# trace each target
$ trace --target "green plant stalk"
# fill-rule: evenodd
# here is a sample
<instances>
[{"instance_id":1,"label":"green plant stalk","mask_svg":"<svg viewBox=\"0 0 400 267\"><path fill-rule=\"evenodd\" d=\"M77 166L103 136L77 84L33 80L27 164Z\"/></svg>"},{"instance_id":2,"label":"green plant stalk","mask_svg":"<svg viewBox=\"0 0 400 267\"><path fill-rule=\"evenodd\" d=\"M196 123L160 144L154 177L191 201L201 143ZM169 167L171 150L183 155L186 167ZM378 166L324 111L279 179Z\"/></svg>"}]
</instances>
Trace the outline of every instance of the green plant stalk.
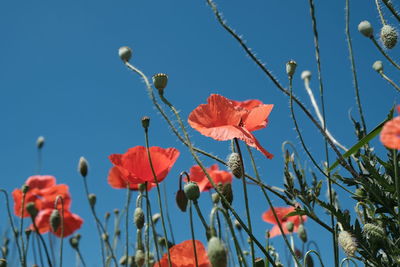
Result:
<instances>
[{"instance_id":1,"label":"green plant stalk","mask_svg":"<svg viewBox=\"0 0 400 267\"><path fill-rule=\"evenodd\" d=\"M164 214L162 205L161 200L161 195L159 183L155 172L151 157L149 146L148 130L146 127L145 132L145 139L147 154L152 173L154 177L154 182L156 183L158 198L158 203L160 210L162 226L165 238L168 241L167 233L165 225ZM168 263L169 267L172 267L171 260L169 249L167 244L167 249Z\"/></svg>"},{"instance_id":2,"label":"green plant stalk","mask_svg":"<svg viewBox=\"0 0 400 267\"><path fill-rule=\"evenodd\" d=\"M195 239L194 229L193 222L192 206L192 202L190 199L189 204L189 213L190 225L192 241L193 248L194 252L195 262L195 266L198 267L198 260L196 248Z\"/></svg>"},{"instance_id":3,"label":"green plant stalk","mask_svg":"<svg viewBox=\"0 0 400 267\"><path fill-rule=\"evenodd\" d=\"M42 253L40 242L38 235L38 234L35 233L36 245L37 243L39 257L41 266L44 266L44 263Z\"/></svg>"},{"instance_id":4,"label":"green plant stalk","mask_svg":"<svg viewBox=\"0 0 400 267\"><path fill-rule=\"evenodd\" d=\"M375 0L376 7L379 15L379 17L381 21L382 25L386 25L386 22L383 16L383 14L379 3L378 0Z\"/></svg>"},{"instance_id":5,"label":"green plant stalk","mask_svg":"<svg viewBox=\"0 0 400 267\"><path fill-rule=\"evenodd\" d=\"M60 199L61 205L61 227L60 248L59 257L60 267L62 267L63 255L63 249L64 231L64 202L62 197L57 197L55 203L55 209L57 209L57 204Z\"/></svg>"},{"instance_id":6,"label":"green plant stalk","mask_svg":"<svg viewBox=\"0 0 400 267\"><path fill-rule=\"evenodd\" d=\"M349 266L349 263L347 262L351 261L354 265L355 266L357 267L358 266L357 264L352 258L346 257L347 258L343 258L343 260L341 262L340 267L344 266L343 265L345 261L346 262L346 266Z\"/></svg>"},{"instance_id":7,"label":"green plant stalk","mask_svg":"<svg viewBox=\"0 0 400 267\"><path fill-rule=\"evenodd\" d=\"M14 237L17 248L18 253L21 265L24 267L26 267L26 263L24 259L24 255L22 251L21 250L20 243L19 245L18 233L13 221L9 205L9 201L7 192L3 189L0 188L0 193L1 191L4 195L6 200L6 205L7 215ZM21 235L23 234L21 233L20 233Z\"/></svg>"},{"instance_id":8,"label":"green plant stalk","mask_svg":"<svg viewBox=\"0 0 400 267\"><path fill-rule=\"evenodd\" d=\"M350 13L349 0L346 0L345 9L345 22L346 24L345 28L346 38L347 41L350 60L353 79L354 89L355 89L356 101L361 121L364 132L364 136L366 135L367 131L366 125L363 113L360 97L359 92L359 88L356 69L354 56L353 53L352 43L350 33L349 27L350 23Z\"/></svg>"},{"instance_id":9,"label":"green plant stalk","mask_svg":"<svg viewBox=\"0 0 400 267\"><path fill-rule=\"evenodd\" d=\"M392 150L393 157L393 161L394 175L396 177L394 177L396 189L397 199L397 204L398 208L397 211L399 223L400 225L400 183L398 175L398 165L397 154L397 150L395 149Z\"/></svg>"},{"instance_id":10,"label":"green plant stalk","mask_svg":"<svg viewBox=\"0 0 400 267\"><path fill-rule=\"evenodd\" d=\"M128 267L129 248L129 229L129 207L131 196L131 192L129 183L128 181L127 186L126 202L124 210L126 214L125 215L125 254L127 258L125 266Z\"/></svg>"},{"instance_id":11,"label":"green plant stalk","mask_svg":"<svg viewBox=\"0 0 400 267\"><path fill-rule=\"evenodd\" d=\"M400 16L393 6L390 0L382 0L382 1L385 5L391 12L396 19L400 22Z\"/></svg>"},{"instance_id":12,"label":"green plant stalk","mask_svg":"<svg viewBox=\"0 0 400 267\"><path fill-rule=\"evenodd\" d=\"M151 223L152 232L154 244L155 244L157 259L158 263L160 260L160 256L158 244L157 239L157 235L156 231L155 226L152 220L150 219L153 213L152 214L150 202L148 196L148 192L146 189L146 209L150 210L149 211L150 216L149 220ZM146 188L147 190L147 187Z\"/></svg>"},{"instance_id":13,"label":"green plant stalk","mask_svg":"<svg viewBox=\"0 0 400 267\"><path fill-rule=\"evenodd\" d=\"M171 239L174 244L175 244L175 240L174 236L171 222L169 214L168 202L167 197L167 192L166 187L164 182L163 184L163 188L164 198L166 214L167 221L169 229L171 235Z\"/></svg>"},{"instance_id":14,"label":"green plant stalk","mask_svg":"<svg viewBox=\"0 0 400 267\"><path fill-rule=\"evenodd\" d=\"M384 50L378 43L373 36L370 38L381 54L395 67L399 70L400 70L400 65L397 64Z\"/></svg>"},{"instance_id":15,"label":"green plant stalk","mask_svg":"<svg viewBox=\"0 0 400 267\"><path fill-rule=\"evenodd\" d=\"M83 266L86 267L86 264L82 255L78 247L75 249L80 260Z\"/></svg>"},{"instance_id":16,"label":"green plant stalk","mask_svg":"<svg viewBox=\"0 0 400 267\"><path fill-rule=\"evenodd\" d=\"M47 260L49 267L52 267L52 265L50 257L45 241L39 231L35 222L35 218L31 217L32 222L35 232L37 235L44 248Z\"/></svg>"},{"instance_id":17,"label":"green plant stalk","mask_svg":"<svg viewBox=\"0 0 400 267\"><path fill-rule=\"evenodd\" d=\"M293 251L295 250L295 246L294 242L293 233L290 233L289 236L290 236L291 250ZM293 256L293 260L294 264L295 267L299 267L300 266L296 263L299 261L295 260L298 258L295 256Z\"/></svg>"},{"instance_id":18,"label":"green plant stalk","mask_svg":"<svg viewBox=\"0 0 400 267\"><path fill-rule=\"evenodd\" d=\"M206 221L203 216L197 201L196 199L194 202L193 200L193 203L195 207L197 213L204 227L206 232L208 231L209 227Z\"/></svg>"},{"instance_id":19,"label":"green plant stalk","mask_svg":"<svg viewBox=\"0 0 400 267\"><path fill-rule=\"evenodd\" d=\"M392 81L394 80L391 80L388 76L383 73L383 71L379 72L379 73L381 76L383 78L393 86L396 90L400 92L400 88L397 84Z\"/></svg>"},{"instance_id":20,"label":"green plant stalk","mask_svg":"<svg viewBox=\"0 0 400 267\"><path fill-rule=\"evenodd\" d=\"M250 232L252 233L251 215L250 213L248 197L247 187L244 174L244 169L245 171L243 157L241 151L239 143L237 139L238 138L234 138L234 142L238 153L240 158L240 162L241 168L242 177L241 177L243 189L245 204L246 213L248 226ZM255 255L254 244L252 240L250 238L250 246L252 259L252 263L254 266L255 262Z\"/></svg>"},{"instance_id":21,"label":"green plant stalk","mask_svg":"<svg viewBox=\"0 0 400 267\"><path fill-rule=\"evenodd\" d=\"M24 248L24 237L22 233L23 233L23 225L24 217L25 205L26 193L23 193L22 200L21 214L20 225L20 231L19 229L20 235L21 243L23 258L24 259L23 262L26 262L26 257L27 249Z\"/></svg>"},{"instance_id":22,"label":"green plant stalk","mask_svg":"<svg viewBox=\"0 0 400 267\"><path fill-rule=\"evenodd\" d=\"M314 250L309 250L309 252L308 250L304 256L303 261L303 266L307 266L306 263L307 256L312 253L314 253L318 258L320 262L321 266L321 267L325 267L324 266L323 262L318 252Z\"/></svg>"}]
</instances>

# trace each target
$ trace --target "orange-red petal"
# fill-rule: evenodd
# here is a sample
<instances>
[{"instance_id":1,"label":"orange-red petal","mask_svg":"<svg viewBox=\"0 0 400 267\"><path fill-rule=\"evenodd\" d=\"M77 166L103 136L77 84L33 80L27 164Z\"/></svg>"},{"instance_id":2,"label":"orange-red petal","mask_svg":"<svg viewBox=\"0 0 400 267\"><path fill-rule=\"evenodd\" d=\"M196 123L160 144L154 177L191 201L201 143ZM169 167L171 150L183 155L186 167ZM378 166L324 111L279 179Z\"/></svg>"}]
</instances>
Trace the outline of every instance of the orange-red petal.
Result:
<instances>
[{"instance_id":1,"label":"orange-red petal","mask_svg":"<svg viewBox=\"0 0 400 267\"><path fill-rule=\"evenodd\" d=\"M40 233L46 233L50 231L57 236L61 238L62 232L61 224L55 233L50 225L50 217L53 209L46 209L39 212L39 213L35 219L35 223ZM80 228L84 221L78 215L74 214L67 210L64 210L63 232L63 236L66 237L70 235ZM32 225L30 229L34 229ZM61 215L61 210L59 210L59 211Z\"/></svg>"},{"instance_id":2,"label":"orange-red petal","mask_svg":"<svg viewBox=\"0 0 400 267\"><path fill-rule=\"evenodd\" d=\"M110 186L116 189L126 189L127 187L128 181L123 178L124 176L119 167L114 166L110 169L108 177L108 182ZM129 183L129 188L132 190L138 190L139 184L140 183ZM147 190L149 190L155 186L157 185L153 183L148 183L147 186Z\"/></svg>"},{"instance_id":3,"label":"orange-red petal","mask_svg":"<svg viewBox=\"0 0 400 267\"><path fill-rule=\"evenodd\" d=\"M381 132L380 137L381 142L388 148L393 149L400 149L400 117L396 117L391 120L385 123Z\"/></svg>"},{"instance_id":4,"label":"orange-red petal","mask_svg":"<svg viewBox=\"0 0 400 267\"><path fill-rule=\"evenodd\" d=\"M200 166L196 165L190 169L190 179L191 181L195 181L198 185L201 192L206 191L207 191L213 188L211 184L206 176L202 170ZM219 170L218 166L219 165L215 164L211 166L212 167L206 169L209 174L214 182L216 184L221 183L223 184L232 182L232 175L231 173L227 171Z\"/></svg>"}]
</instances>

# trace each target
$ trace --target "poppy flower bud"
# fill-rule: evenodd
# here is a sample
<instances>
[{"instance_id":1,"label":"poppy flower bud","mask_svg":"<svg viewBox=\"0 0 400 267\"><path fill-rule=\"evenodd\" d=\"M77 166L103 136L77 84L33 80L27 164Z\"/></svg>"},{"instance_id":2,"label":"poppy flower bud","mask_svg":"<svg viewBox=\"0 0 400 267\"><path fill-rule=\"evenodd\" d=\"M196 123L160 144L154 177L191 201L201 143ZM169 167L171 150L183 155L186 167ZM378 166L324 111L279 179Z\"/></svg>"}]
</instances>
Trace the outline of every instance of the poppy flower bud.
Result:
<instances>
[{"instance_id":1,"label":"poppy flower bud","mask_svg":"<svg viewBox=\"0 0 400 267\"><path fill-rule=\"evenodd\" d=\"M381 29L380 35L382 42L386 48L391 49L397 44L398 35L396 29L393 27L389 25L384 25Z\"/></svg>"},{"instance_id":2,"label":"poppy flower bud","mask_svg":"<svg viewBox=\"0 0 400 267\"><path fill-rule=\"evenodd\" d=\"M263 259L261 258L256 258L254 264L255 267L264 267L265 265L265 263Z\"/></svg>"},{"instance_id":3,"label":"poppy flower bud","mask_svg":"<svg viewBox=\"0 0 400 267\"><path fill-rule=\"evenodd\" d=\"M141 120L143 128L146 130L148 129L150 121L150 118L147 116L143 116Z\"/></svg>"},{"instance_id":4,"label":"poppy flower bud","mask_svg":"<svg viewBox=\"0 0 400 267\"><path fill-rule=\"evenodd\" d=\"M95 194L89 194L88 197L89 203L92 208L94 208L95 205L97 201L97 198Z\"/></svg>"},{"instance_id":5,"label":"poppy flower bud","mask_svg":"<svg viewBox=\"0 0 400 267\"><path fill-rule=\"evenodd\" d=\"M28 240L32 231L30 228L28 228L24 231L25 233L26 237Z\"/></svg>"},{"instance_id":6,"label":"poppy flower bud","mask_svg":"<svg viewBox=\"0 0 400 267\"><path fill-rule=\"evenodd\" d=\"M153 224L156 224L159 220L161 218L161 214L160 213L156 213L152 216L152 220Z\"/></svg>"},{"instance_id":7,"label":"poppy flower bud","mask_svg":"<svg viewBox=\"0 0 400 267\"><path fill-rule=\"evenodd\" d=\"M158 73L158 74L153 75L153 83L154 87L158 90L161 95L163 94L165 88L166 88L168 80L168 76L166 74L162 73Z\"/></svg>"},{"instance_id":8,"label":"poppy flower bud","mask_svg":"<svg viewBox=\"0 0 400 267\"><path fill-rule=\"evenodd\" d=\"M298 235L301 240L305 243L307 242L307 233L303 224L300 224L298 228Z\"/></svg>"},{"instance_id":9,"label":"poppy flower bud","mask_svg":"<svg viewBox=\"0 0 400 267\"><path fill-rule=\"evenodd\" d=\"M119 237L121 233L121 231L122 230L118 229L116 230L115 231L115 236Z\"/></svg>"},{"instance_id":10,"label":"poppy flower bud","mask_svg":"<svg viewBox=\"0 0 400 267\"><path fill-rule=\"evenodd\" d=\"M105 220L108 220L109 219L111 215L110 212L106 212L105 215Z\"/></svg>"},{"instance_id":11,"label":"poppy flower bud","mask_svg":"<svg viewBox=\"0 0 400 267\"><path fill-rule=\"evenodd\" d=\"M368 223L364 225L363 230L364 235L368 238L375 242L378 241L384 241L386 238L385 232L383 228L382 227L371 223Z\"/></svg>"},{"instance_id":12,"label":"poppy flower bud","mask_svg":"<svg viewBox=\"0 0 400 267\"><path fill-rule=\"evenodd\" d=\"M177 191L176 196L176 202L179 208L182 212L185 212L187 207L188 200L183 190L181 190L181 189Z\"/></svg>"},{"instance_id":13,"label":"poppy flower bud","mask_svg":"<svg viewBox=\"0 0 400 267\"><path fill-rule=\"evenodd\" d=\"M8 249L9 248L4 246L1 248L2 254L5 258L7 256L9 251Z\"/></svg>"},{"instance_id":14,"label":"poppy flower bud","mask_svg":"<svg viewBox=\"0 0 400 267\"><path fill-rule=\"evenodd\" d=\"M75 235L73 238L72 236L69 240L70 245L73 249L77 249L79 245L79 240Z\"/></svg>"},{"instance_id":15,"label":"poppy flower bud","mask_svg":"<svg viewBox=\"0 0 400 267\"><path fill-rule=\"evenodd\" d=\"M29 191L29 186L25 184L21 187L21 190L24 195L25 194Z\"/></svg>"},{"instance_id":16,"label":"poppy flower bud","mask_svg":"<svg viewBox=\"0 0 400 267\"><path fill-rule=\"evenodd\" d=\"M188 200L193 200L193 201L198 199L200 195L200 191L198 186L197 183L193 182L188 182L184 187L184 192Z\"/></svg>"},{"instance_id":17,"label":"poppy flower bud","mask_svg":"<svg viewBox=\"0 0 400 267\"><path fill-rule=\"evenodd\" d=\"M218 188L221 193L225 198L227 202L231 205L233 201L233 194L232 187L230 183L225 183L227 184L220 184L219 183ZM228 205L223 201L222 202L222 206L227 209L228 209Z\"/></svg>"},{"instance_id":18,"label":"poppy flower bud","mask_svg":"<svg viewBox=\"0 0 400 267\"><path fill-rule=\"evenodd\" d=\"M104 233L102 234L102 238L104 241L108 241L109 237L110 236L106 233Z\"/></svg>"},{"instance_id":19,"label":"poppy flower bud","mask_svg":"<svg viewBox=\"0 0 400 267\"><path fill-rule=\"evenodd\" d=\"M1 258L0 261L0 267L7 267L7 260L3 258Z\"/></svg>"},{"instance_id":20,"label":"poppy flower bud","mask_svg":"<svg viewBox=\"0 0 400 267\"><path fill-rule=\"evenodd\" d=\"M292 233L294 229L294 223L290 221L289 220L286 224L286 227L289 232Z\"/></svg>"},{"instance_id":21,"label":"poppy flower bud","mask_svg":"<svg viewBox=\"0 0 400 267\"><path fill-rule=\"evenodd\" d=\"M119 214L119 209L114 209L113 212L115 215L116 216L120 215Z\"/></svg>"},{"instance_id":22,"label":"poppy flower bud","mask_svg":"<svg viewBox=\"0 0 400 267\"><path fill-rule=\"evenodd\" d=\"M142 229L144 225L145 220L144 216L144 212L143 212L142 208L138 207L135 209L134 216L134 222L136 226L138 229Z\"/></svg>"},{"instance_id":23,"label":"poppy flower bud","mask_svg":"<svg viewBox=\"0 0 400 267\"><path fill-rule=\"evenodd\" d=\"M132 55L132 50L128 46L124 46L119 48L118 53L120 58L123 62L127 62L131 59Z\"/></svg>"},{"instance_id":24,"label":"poppy flower bud","mask_svg":"<svg viewBox=\"0 0 400 267\"><path fill-rule=\"evenodd\" d=\"M34 202L30 202L26 204L26 209L31 217L35 218L38 213L38 211L36 207L35 208L35 204Z\"/></svg>"},{"instance_id":25,"label":"poppy flower bud","mask_svg":"<svg viewBox=\"0 0 400 267\"><path fill-rule=\"evenodd\" d=\"M227 265L227 252L225 246L219 238L215 237L211 237L209 241L208 240L208 245L207 254L209 259L212 266L213 267L226 267Z\"/></svg>"},{"instance_id":26,"label":"poppy flower bud","mask_svg":"<svg viewBox=\"0 0 400 267\"><path fill-rule=\"evenodd\" d=\"M146 188L146 186L143 182L142 184L139 184L138 187L139 192L141 193L145 192Z\"/></svg>"},{"instance_id":27,"label":"poppy flower bud","mask_svg":"<svg viewBox=\"0 0 400 267\"><path fill-rule=\"evenodd\" d=\"M51 214L50 219L50 225L52 228L53 232L57 232L58 229L61 223L61 216L58 210L56 209L54 209Z\"/></svg>"},{"instance_id":28,"label":"poppy flower bud","mask_svg":"<svg viewBox=\"0 0 400 267\"><path fill-rule=\"evenodd\" d=\"M212 201L214 204L218 204L220 200L220 195L219 197L218 193L213 193L212 196Z\"/></svg>"},{"instance_id":29,"label":"poppy flower bud","mask_svg":"<svg viewBox=\"0 0 400 267\"><path fill-rule=\"evenodd\" d=\"M372 38L373 36L373 28L370 22L365 20L365 21L360 22L358 26L358 31L364 35L365 37Z\"/></svg>"},{"instance_id":30,"label":"poppy flower bud","mask_svg":"<svg viewBox=\"0 0 400 267\"><path fill-rule=\"evenodd\" d=\"M228 167L235 177L240 178L242 178L242 173L240 155L237 153L232 153L228 156L228 160L227 163Z\"/></svg>"},{"instance_id":31,"label":"poppy flower bud","mask_svg":"<svg viewBox=\"0 0 400 267\"><path fill-rule=\"evenodd\" d=\"M376 72L381 73L383 72L383 65L382 61L378 61L380 60L376 61L375 61L372 66L372 67Z\"/></svg>"},{"instance_id":32,"label":"poppy flower bud","mask_svg":"<svg viewBox=\"0 0 400 267\"><path fill-rule=\"evenodd\" d=\"M37 139L36 144L37 148L40 149L44 146L45 142L45 138L43 136L39 136Z\"/></svg>"},{"instance_id":33,"label":"poppy flower bud","mask_svg":"<svg viewBox=\"0 0 400 267\"><path fill-rule=\"evenodd\" d=\"M127 255L124 255L120 258L119 263L121 266L126 264L128 260L128 259Z\"/></svg>"},{"instance_id":34,"label":"poppy flower bud","mask_svg":"<svg viewBox=\"0 0 400 267\"><path fill-rule=\"evenodd\" d=\"M286 63L286 72L287 74L290 78L293 77L294 74L297 66L297 63L295 61L291 60L290 61Z\"/></svg>"},{"instance_id":35,"label":"poppy flower bud","mask_svg":"<svg viewBox=\"0 0 400 267\"><path fill-rule=\"evenodd\" d=\"M80 157L80 159L78 165L78 172L83 176L81 177L86 177L88 173L88 164L87 160L83 157Z\"/></svg>"},{"instance_id":36,"label":"poppy flower bud","mask_svg":"<svg viewBox=\"0 0 400 267\"><path fill-rule=\"evenodd\" d=\"M311 79L311 75L312 75L310 71L306 70L301 73L301 79L303 80L307 80L305 79L309 80Z\"/></svg>"},{"instance_id":37,"label":"poppy flower bud","mask_svg":"<svg viewBox=\"0 0 400 267\"><path fill-rule=\"evenodd\" d=\"M145 255L143 251L144 250L136 250L135 258L135 262L138 267L140 267L144 265L145 259Z\"/></svg>"},{"instance_id":38,"label":"poppy flower bud","mask_svg":"<svg viewBox=\"0 0 400 267\"><path fill-rule=\"evenodd\" d=\"M234 224L237 230L241 231L242 229L242 227L238 220L236 220L235 219Z\"/></svg>"},{"instance_id":39,"label":"poppy flower bud","mask_svg":"<svg viewBox=\"0 0 400 267\"><path fill-rule=\"evenodd\" d=\"M338 236L338 241L341 246L346 254L350 257L354 256L357 249L357 244L355 239L349 232L345 231L340 231L339 235Z\"/></svg>"}]
</instances>

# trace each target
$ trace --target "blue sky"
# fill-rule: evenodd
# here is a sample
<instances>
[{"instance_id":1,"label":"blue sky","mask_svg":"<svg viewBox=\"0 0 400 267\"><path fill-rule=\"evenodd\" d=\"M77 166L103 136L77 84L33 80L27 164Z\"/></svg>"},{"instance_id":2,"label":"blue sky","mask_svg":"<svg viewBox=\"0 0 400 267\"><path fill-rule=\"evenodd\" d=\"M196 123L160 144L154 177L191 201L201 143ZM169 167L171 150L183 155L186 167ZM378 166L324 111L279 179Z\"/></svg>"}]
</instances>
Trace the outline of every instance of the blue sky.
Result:
<instances>
[{"instance_id":1,"label":"blue sky","mask_svg":"<svg viewBox=\"0 0 400 267\"><path fill-rule=\"evenodd\" d=\"M82 181L76 170L79 157L84 155L91 164L88 179L90 191L97 194L99 215L123 207L125 192L109 188L106 178L111 165L107 155L124 152L130 147L145 144L140 119L144 114L151 117L150 140L152 145L179 148L181 155L165 182L177 242L191 238L187 214L180 213L173 202L179 173L190 168L194 162L186 148L178 142L151 104L141 80L123 65L117 53L119 47L126 45L133 48L132 63L150 76L161 71L169 75L169 83L165 95L180 111L184 118L212 93L218 93L234 100L259 99L265 103L275 105L267 128L255 133L261 144L276 157L267 161L260 152L254 151L263 180L270 185L283 186L281 145L286 139L297 145L302 161L312 168L300 146L289 114L288 100L243 52L239 46L218 24L205 1L108 1L30 1L20 2L4 1L0 3L0 30L2 37L0 44L0 147L1 188L10 191L21 186L27 177L36 174L37 165L36 138L42 134L46 139L43 155L43 173L56 176L58 182L68 184L73 198L72 211L83 217L85 222L80 232L83 236L82 250L91 266L98 265L98 244L93 245L92 239L97 237L84 193ZM294 79L294 90L306 105L311 108L300 75L302 70L310 70L313 74L311 85L317 95L316 67L308 1L265 1L255 0L250 2L236 1L219 1L219 6L228 22L245 40L283 85L287 85L285 63L292 58L299 64ZM344 32L344 1L326 1L316 3L328 127L335 137L348 147L357 141L348 114L358 118ZM380 27L377 12L373 3L351 2L351 30L360 86L360 92L368 128L371 129L383 120L389 110L398 100L396 92L371 69L374 60L383 60L386 74L395 80L398 76L369 41L357 32L358 22L369 19L377 32ZM323 141L317 130L299 111L298 117L306 142L319 162L323 162ZM257 188L251 187L251 204L255 235L261 239L270 225L261 221L261 213L269 208ZM307 227L310 239L318 243L328 267L332 258L329 237L318 225L309 221ZM191 136L196 145L225 158L229 151L229 142L217 142L190 129ZM244 215L240 183L234 182L235 196L234 206ZM351 208L352 200L339 188L338 193L343 206ZM208 195L204 195L201 200L203 211L210 210ZM284 258L285 252L278 236L273 241ZM399 55L399 48L395 47L390 53L396 59ZM383 151L378 140L373 140L377 151ZM272 199L276 206L285 204L278 199ZM203 158L206 165L214 164L211 160ZM6 225L1 223L0 230L6 232ZM395 23L386 11L388 21ZM0 217L4 221L4 205ZM325 214L321 211L321 218L327 220ZM66 264L73 259L65 257ZM198 220L195 227L202 228ZM157 209L154 201L153 210Z\"/></svg>"}]
</instances>

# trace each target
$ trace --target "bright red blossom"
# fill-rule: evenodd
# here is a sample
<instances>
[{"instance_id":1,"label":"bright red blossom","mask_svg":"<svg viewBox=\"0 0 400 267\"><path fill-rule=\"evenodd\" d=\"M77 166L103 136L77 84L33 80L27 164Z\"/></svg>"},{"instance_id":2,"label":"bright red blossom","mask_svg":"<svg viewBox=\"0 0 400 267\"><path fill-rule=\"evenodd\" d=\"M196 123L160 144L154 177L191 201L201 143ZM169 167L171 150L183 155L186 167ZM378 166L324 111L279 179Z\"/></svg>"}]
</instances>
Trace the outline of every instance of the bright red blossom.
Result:
<instances>
[{"instance_id":1,"label":"bright red blossom","mask_svg":"<svg viewBox=\"0 0 400 267\"><path fill-rule=\"evenodd\" d=\"M113 154L109 156L110 161L117 167L122 179L134 184L138 184L148 182L152 183L155 182L149 161L146 148L142 146L138 146L131 148L124 154ZM165 149L160 147L150 147L150 153L154 169L158 182L161 182L166 177L179 155L179 151L174 148L169 148Z\"/></svg>"},{"instance_id":2,"label":"bright red blossom","mask_svg":"<svg viewBox=\"0 0 400 267\"><path fill-rule=\"evenodd\" d=\"M196 165L190 169L190 180L196 182L201 192L206 191L207 191L213 188L212 184L211 184L206 176L200 166ZM214 182L214 183L218 185L220 183L224 184L233 182L232 181L232 175L229 171L219 170L217 163L206 169L209 174Z\"/></svg>"},{"instance_id":3,"label":"bright red blossom","mask_svg":"<svg viewBox=\"0 0 400 267\"><path fill-rule=\"evenodd\" d=\"M295 216L285 217L291 212L295 211L295 207L274 207L274 209L277 215L278 219L281 224L285 234L289 233L286 226L289 221L293 223L294 224L294 228L293 232L297 232L299 225L307 220L307 216L303 215L304 216ZM271 238L281 234L278 224L271 209L270 209L262 214L262 219L266 222L274 225L270 232L269 233Z\"/></svg>"},{"instance_id":4,"label":"bright red blossom","mask_svg":"<svg viewBox=\"0 0 400 267\"><path fill-rule=\"evenodd\" d=\"M128 182L124 179L122 174L119 168L114 166L110 169L108 178L108 182L110 186L116 189L126 189L127 187ZM129 183L129 187L131 190L135 190L135 191L139 189L139 184L141 183ZM156 186L156 184L154 183L147 183L147 188L148 192L152 188Z\"/></svg>"},{"instance_id":5,"label":"bright red blossom","mask_svg":"<svg viewBox=\"0 0 400 267\"><path fill-rule=\"evenodd\" d=\"M61 223L56 232L55 233L50 225L50 217L52 213L53 209L47 209L40 212L35 219L35 223L40 233L46 233L50 231L57 236L61 238ZM68 210L64 210L63 235L65 237L69 236L81 227L83 220L77 215L72 213ZM62 213L61 208L59 210L60 216ZM33 224L29 227L34 230Z\"/></svg>"},{"instance_id":6,"label":"bright red blossom","mask_svg":"<svg viewBox=\"0 0 400 267\"><path fill-rule=\"evenodd\" d=\"M381 132L380 137L381 142L388 148L393 149L400 149L400 116L398 116L385 123ZM398 113L400 113L400 104L397 108Z\"/></svg>"},{"instance_id":7,"label":"bright red blossom","mask_svg":"<svg viewBox=\"0 0 400 267\"><path fill-rule=\"evenodd\" d=\"M195 262L194 251L192 240L188 240L176 245L169 249L171 259L171 263L172 267L192 267L196 266ZM211 267L204 245L199 241L195 240L196 251L198 263L198 267ZM168 267L168 257L165 253L160 261L153 266L155 267Z\"/></svg>"},{"instance_id":8,"label":"bright red blossom","mask_svg":"<svg viewBox=\"0 0 400 267\"><path fill-rule=\"evenodd\" d=\"M219 141L231 140L232 139L237 138L245 142L250 146L254 147L263 153L266 157L271 159L273 156L261 146L256 138L251 132L262 128L266 127L268 117L274 105L266 105L257 100L250 100L242 102L234 101L213 93L207 100L208 104L202 104L192 111L188 119L189 125L204 135Z\"/></svg>"}]
</instances>

